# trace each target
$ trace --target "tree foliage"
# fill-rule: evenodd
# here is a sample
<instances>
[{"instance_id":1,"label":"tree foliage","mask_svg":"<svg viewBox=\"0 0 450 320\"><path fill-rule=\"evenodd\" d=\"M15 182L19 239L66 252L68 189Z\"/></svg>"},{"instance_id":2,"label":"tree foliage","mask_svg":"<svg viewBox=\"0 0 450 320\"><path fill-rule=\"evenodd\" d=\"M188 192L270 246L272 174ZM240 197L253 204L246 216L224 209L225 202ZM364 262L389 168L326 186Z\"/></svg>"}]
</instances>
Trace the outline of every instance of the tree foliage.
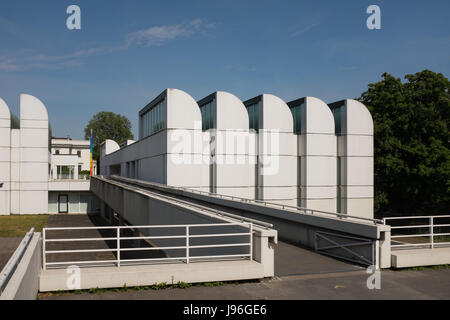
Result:
<instances>
[{"instance_id":1,"label":"tree foliage","mask_svg":"<svg viewBox=\"0 0 450 320\"><path fill-rule=\"evenodd\" d=\"M449 81L443 74L426 70L413 74L405 75L406 83L386 73L382 74L383 79L379 82L369 84L367 91L358 99L370 109L374 122L375 207L376 213L386 215L390 213L448 213L450 206L450 183L449 116L450 108Z\"/></svg>"},{"instance_id":2,"label":"tree foliage","mask_svg":"<svg viewBox=\"0 0 450 320\"><path fill-rule=\"evenodd\" d=\"M127 117L111 112L106 112L102 111L95 114L84 129L85 135L85 139L90 139L90 130L93 129L93 158L99 160L99 148L101 143L108 139L113 140L120 144L128 139L134 139L131 129L131 122Z\"/></svg>"}]
</instances>

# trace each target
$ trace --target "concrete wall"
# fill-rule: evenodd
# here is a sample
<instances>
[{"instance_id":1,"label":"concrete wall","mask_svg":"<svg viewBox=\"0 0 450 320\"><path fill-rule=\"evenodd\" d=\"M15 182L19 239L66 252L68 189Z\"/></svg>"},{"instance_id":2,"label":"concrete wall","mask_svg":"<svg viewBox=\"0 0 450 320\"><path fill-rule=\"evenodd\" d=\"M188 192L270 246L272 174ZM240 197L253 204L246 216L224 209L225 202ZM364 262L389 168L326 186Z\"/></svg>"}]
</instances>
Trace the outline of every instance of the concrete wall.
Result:
<instances>
[{"instance_id":1,"label":"concrete wall","mask_svg":"<svg viewBox=\"0 0 450 320\"><path fill-rule=\"evenodd\" d=\"M10 199L11 195L10 191L11 187L11 141L11 130L10 125L11 121L10 116L10 111L8 107L4 101L0 97L0 183L4 184L0 188L0 215L6 215L10 214Z\"/></svg>"},{"instance_id":2,"label":"concrete wall","mask_svg":"<svg viewBox=\"0 0 450 320\"><path fill-rule=\"evenodd\" d=\"M41 258L42 254L41 239L41 233L34 233L34 234L21 260L0 297L0 300L35 300L38 292L39 278L41 267Z\"/></svg>"},{"instance_id":3,"label":"concrete wall","mask_svg":"<svg viewBox=\"0 0 450 320\"><path fill-rule=\"evenodd\" d=\"M209 141L209 145L205 149L209 158L208 182L210 187L207 191L227 195L248 198L254 198L254 186L249 186L250 177L249 176L254 169L249 158L249 148L248 144L249 136L249 123L248 114L244 105L237 97L227 92L218 91L212 94L213 98L212 102L215 113L215 127L202 134L208 138L202 140Z\"/></svg>"},{"instance_id":4,"label":"concrete wall","mask_svg":"<svg viewBox=\"0 0 450 320\"><path fill-rule=\"evenodd\" d=\"M258 187L262 196L260 200L291 205L297 205L298 200L297 183L297 156L296 137L293 132L293 119L289 108L285 102L276 96L268 94L263 94L261 100L258 141Z\"/></svg>"},{"instance_id":5,"label":"concrete wall","mask_svg":"<svg viewBox=\"0 0 450 320\"><path fill-rule=\"evenodd\" d=\"M4 183L0 190L0 214L41 214L47 212L47 200L49 161L50 157L49 150L49 127L47 110L41 101L31 95L20 94L20 129L11 127L11 118L9 109L4 101L0 99L0 183Z\"/></svg>"},{"instance_id":6,"label":"concrete wall","mask_svg":"<svg viewBox=\"0 0 450 320\"><path fill-rule=\"evenodd\" d=\"M299 180L299 186L300 200L298 205L305 208L336 212L336 185L337 181L336 162L336 145L337 143L335 134L334 119L331 111L325 103L319 99L312 97L305 97L303 105L301 107L301 132L298 136L298 153L300 165Z\"/></svg>"},{"instance_id":7,"label":"concrete wall","mask_svg":"<svg viewBox=\"0 0 450 320\"><path fill-rule=\"evenodd\" d=\"M337 147L337 153L340 165L339 190L340 211L348 214L365 217L373 217L373 174L374 170L373 153L373 121L370 113L364 105L356 100L347 99L340 102L331 104L336 123L340 123L336 130L338 144Z\"/></svg>"},{"instance_id":8,"label":"concrete wall","mask_svg":"<svg viewBox=\"0 0 450 320\"><path fill-rule=\"evenodd\" d=\"M47 111L43 103L38 99L30 95L21 94L20 99L20 180L20 214L33 214L46 213L48 206L48 182L49 160L49 138L48 115Z\"/></svg>"}]
</instances>

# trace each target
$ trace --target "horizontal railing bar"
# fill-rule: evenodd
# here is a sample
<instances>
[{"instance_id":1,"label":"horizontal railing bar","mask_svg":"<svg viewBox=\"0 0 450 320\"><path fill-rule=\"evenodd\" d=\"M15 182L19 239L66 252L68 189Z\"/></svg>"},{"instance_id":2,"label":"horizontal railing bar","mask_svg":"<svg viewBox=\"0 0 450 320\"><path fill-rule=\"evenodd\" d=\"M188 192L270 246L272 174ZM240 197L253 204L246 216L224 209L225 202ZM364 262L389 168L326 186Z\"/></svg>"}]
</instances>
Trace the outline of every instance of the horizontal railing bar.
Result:
<instances>
[{"instance_id":1,"label":"horizontal railing bar","mask_svg":"<svg viewBox=\"0 0 450 320\"><path fill-rule=\"evenodd\" d=\"M75 238L53 239L45 239L45 242L67 242L88 241L113 240L117 240L117 237L111 237L107 238ZM186 235L178 235L174 236L145 236L139 237L141 236L131 237L120 237L120 240L127 240L150 239L175 239L186 238ZM211 234L191 235L188 237L193 238L211 237L228 236L237 236L252 235L249 233L229 233L225 234Z\"/></svg>"},{"instance_id":2,"label":"horizontal railing bar","mask_svg":"<svg viewBox=\"0 0 450 320\"><path fill-rule=\"evenodd\" d=\"M98 230L107 229L139 229L162 228L170 228L199 227L205 227L228 226L249 226L250 223L246 222L238 223L240 222L232 222L228 223L204 224L194 224L172 225L158 225L136 226L115 226L107 227L103 226L99 227L55 227L43 228L48 231L65 230L93 230L100 229Z\"/></svg>"},{"instance_id":3,"label":"horizontal railing bar","mask_svg":"<svg viewBox=\"0 0 450 320\"><path fill-rule=\"evenodd\" d=\"M382 219L388 220L392 220L409 219L417 219L434 218L450 218L450 215L434 215L430 216L407 216L391 217L387 217Z\"/></svg>"},{"instance_id":4,"label":"horizontal railing bar","mask_svg":"<svg viewBox=\"0 0 450 320\"><path fill-rule=\"evenodd\" d=\"M412 234L410 235L391 235L391 238L407 238L416 237L429 236L432 234Z\"/></svg>"},{"instance_id":5,"label":"horizontal railing bar","mask_svg":"<svg viewBox=\"0 0 450 320\"><path fill-rule=\"evenodd\" d=\"M45 242L62 242L79 241L95 241L106 240L104 241L111 240L117 240L117 237L112 237L114 238L70 238L52 239L45 239Z\"/></svg>"},{"instance_id":6,"label":"horizontal railing bar","mask_svg":"<svg viewBox=\"0 0 450 320\"><path fill-rule=\"evenodd\" d=\"M427 234L420 234L402 235L396 235L392 236L391 234L391 238L405 238L412 237L429 236L435 236L450 235L450 233L429 233Z\"/></svg>"},{"instance_id":7,"label":"horizontal railing bar","mask_svg":"<svg viewBox=\"0 0 450 320\"><path fill-rule=\"evenodd\" d=\"M391 229L402 229L415 228L419 228L424 227L422 228L429 227L446 227L450 226L450 224L432 224L434 225L429 224L427 225L417 225L399 226L391 226Z\"/></svg>"},{"instance_id":8,"label":"horizontal railing bar","mask_svg":"<svg viewBox=\"0 0 450 320\"><path fill-rule=\"evenodd\" d=\"M109 229L116 229L119 227L117 226L100 226L98 227L46 227L42 229L45 229L47 231L66 230L93 230L100 229L98 230Z\"/></svg>"},{"instance_id":9,"label":"horizontal railing bar","mask_svg":"<svg viewBox=\"0 0 450 320\"><path fill-rule=\"evenodd\" d=\"M235 234L229 233L231 234L212 234L194 235L189 235L189 238L197 238L210 237L227 236L240 236L253 235L250 233L233 233Z\"/></svg>"},{"instance_id":10,"label":"horizontal railing bar","mask_svg":"<svg viewBox=\"0 0 450 320\"><path fill-rule=\"evenodd\" d=\"M147 239L175 239L186 238L186 236L184 235L177 235L175 236L146 236L138 237L140 236L132 237L120 237L120 240L130 240Z\"/></svg>"},{"instance_id":11,"label":"horizontal railing bar","mask_svg":"<svg viewBox=\"0 0 450 320\"><path fill-rule=\"evenodd\" d=\"M201 248L209 248L222 247L226 247L243 246L249 246L252 244L250 243L238 243L234 244L224 244L206 245L198 245L194 246L190 245L189 247L190 249Z\"/></svg>"},{"instance_id":12,"label":"horizontal railing bar","mask_svg":"<svg viewBox=\"0 0 450 320\"><path fill-rule=\"evenodd\" d=\"M418 228L422 228L429 227L432 225L413 225L409 226L391 226L391 229L401 229Z\"/></svg>"},{"instance_id":13,"label":"horizontal railing bar","mask_svg":"<svg viewBox=\"0 0 450 320\"><path fill-rule=\"evenodd\" d=\"M118 250L115 248L113 249L88 249L70 250L57 250L45 251L46 254L50 254L65 253L74 253L93 252L115 252Z\"/></svg>"},{"instance_id":14,"label":"horizontal railing bar","mask_svg":"<svg viewBox=\"0 0 450 320\"><path fill-rule=\"evenodd\" d=\"M155 247L137 248L120 248L120 251L135 251L152 250L159 250L182 249L186 249L186 246L173 246L171 247ZM117 249L116 250L117 252Z\"/></svg>"},{"instance_id":15,"label":"horizontal railing bar","mask_svg":"<svg viewBox=\"0 0 450 320\"><path fill-rule=\"evenodd\" d=\"M231 257L250 257L250 254L236 254L232 255L224 255L206 256L190 256L189 259L209 259L214 258Z\"/></svg>"},{"instance_id":16,"label":"horizontal railing bar","mask_svg":"<svg viewBox=\"0 0 450 320\"><path fill-rule=\"evenodd\" d=\"M54 265L69 264L73 265L80 264L99 263L114 263L114 264L118 261L115 259L113 260L104 260L86 261L78 261L60 262L46 262L46 265Z\"/></svg>"},{"instance_id":17,"label":"horizontal railing bar","mask_svg":"<svg viewBox=\"0 0 450 320\"><path fill-rule=\"evenodd\" d=\"M146 261L163 260L184 260L187 258L185 257L174 257L170 258L169 257L165 258L155 258L137 259L121 259L121 263L124 262L142 262Z\"/></svg>"},{"instance_id":18,"label":"horizontal railing bar","mask_svg":"<svg viewBox=\"0 0 450 320\"><path fill-rule=\"evenodd\" d=\"M392 244L391 247L399 247L416 246L430 246L431 244L431 242L428 242L426 243L407 244ZM441 245L446 245L450 244L450 242L433 242L433 246L436 247L440 246Z\"/></svg>"}]
</instances>

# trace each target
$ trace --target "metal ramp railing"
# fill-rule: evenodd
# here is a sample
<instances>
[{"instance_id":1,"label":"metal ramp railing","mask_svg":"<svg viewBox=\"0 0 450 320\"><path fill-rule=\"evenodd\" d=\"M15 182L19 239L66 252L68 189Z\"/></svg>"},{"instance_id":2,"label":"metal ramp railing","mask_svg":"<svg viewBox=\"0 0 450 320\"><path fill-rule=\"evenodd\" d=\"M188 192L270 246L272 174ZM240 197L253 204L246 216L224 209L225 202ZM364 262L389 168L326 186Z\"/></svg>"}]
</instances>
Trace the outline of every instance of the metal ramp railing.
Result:
<instances>
[{"instance_id":1,"label":"metal ramp railing","mask_svg":"<svg viewBox=\"0 0 450 320\"><path fill-rule=\"evenodd\" d=\"M66 227L44 228L42 244L43 269L66 267L70 265L109 266L114 265L118 267L137 263L154 262L164 263L171 262L188 263L200 261L207 261L246 259L253 260L253 223L248 223L228 223L198 224L168 225L118 226L84 227ZM124 253L147 251L172 251L176 250L180 254L139 258L134 257L124 258ZM166 245L150 245L142 247L122 246L123 242L132 240L148 240L154 244L169 240ZM110 231L106 237L99 237L92 233L84 237L73 236L73 232L82 230L95 231ZM76 244L75 249L56 248L54 244L73 243L91 243L88 248L81 249ZM145 235L133 236L122 236L121 231L130 229L139 230ZM95 259L94 253L111 253L109 259L103 260ZM72 260L66 257L72 254L77 254L79 259L82 254L90 254L87 259ZM111 246L94 247L92 243L101 241L111 243ZM66 258L54 258L49 262L48 255L65 255ZM49 234L59 231L60 235L49 236ZM241 248L234 250L222 250L227 248ZM195 231L202 228L207 230L201 232ZM223 249L218 251L213 249ZM54 247L49 249L50 245Z\"/></svg>"}]
</instances>

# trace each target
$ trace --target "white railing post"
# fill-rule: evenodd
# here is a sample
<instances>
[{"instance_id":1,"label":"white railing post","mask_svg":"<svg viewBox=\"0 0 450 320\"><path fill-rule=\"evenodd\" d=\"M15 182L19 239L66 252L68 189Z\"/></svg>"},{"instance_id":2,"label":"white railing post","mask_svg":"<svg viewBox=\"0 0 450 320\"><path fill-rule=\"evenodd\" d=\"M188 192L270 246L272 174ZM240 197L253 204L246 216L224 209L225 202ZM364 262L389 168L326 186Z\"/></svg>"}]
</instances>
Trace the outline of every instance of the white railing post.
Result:
<instances>
[{"instance_id":1,"label":"white railing post","mask_svg":"<svg viewBox=\"0 0 450 320\"><path fill-rule=\"evenodd\" d=\"M430 219L430 240L431 248L434 248L434 227L433 225L434 221L433 216L431 216Z\"/></svg>"},{"instance_id":2,"label":"white railing post","mask_svg":"<svg viewBox=\"0 0 450 320\"><path fill-rule=\"evenodd\" d=\"M190 263L189 252L189 227L190 226L186 225L186 263Z\"/></svg>"},{"instance_id":3,"label":"white railing post","mask_svg":"<svg viewBox=\"0 0 450 320\"><path fill-rule=\"evenodd\" d=\"M253 227L252 223L249 223L250 237L250 261L254 260L253 259Z\"/></svg>"},{"instance_id":4,"label":"white railing post","mask_svg":"<svg viewBox=\"0 0 450 320\"><path fill-rule=\"evenodd\" d=\"M120 267L120 226L118 226L116 230L117 230L116 234L117 240L117 266Z\"/></svg>"},{"instance_id":5,"label":"white railing post","mask_svg":"<svg viewBox=\"0 0 450 320\"><path fill-rule=\"evenodd\" d=\"M46 270L46 228L43 228L43 233L42 250L42 254L43 270Z\"/></svg>"}]
</instances>

